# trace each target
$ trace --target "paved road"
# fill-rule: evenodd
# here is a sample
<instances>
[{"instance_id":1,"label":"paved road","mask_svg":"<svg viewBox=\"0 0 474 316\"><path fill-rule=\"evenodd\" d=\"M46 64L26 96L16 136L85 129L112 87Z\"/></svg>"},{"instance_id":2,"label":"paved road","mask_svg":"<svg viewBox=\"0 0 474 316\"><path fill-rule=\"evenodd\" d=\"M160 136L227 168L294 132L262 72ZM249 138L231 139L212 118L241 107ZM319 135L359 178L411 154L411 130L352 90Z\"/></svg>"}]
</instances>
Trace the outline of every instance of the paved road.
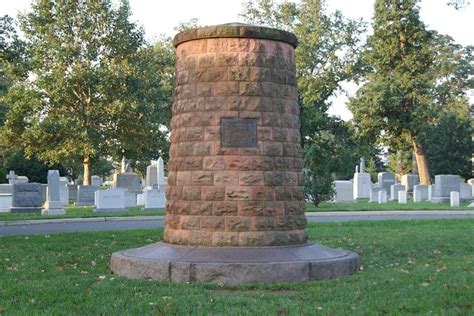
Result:
<instances>
[{"instance_id":1,"label":"paved road","mask_svg":"<svg viewBox=\"0 0 474 316\"><path fill-rule=\"evenodd\" d=\"M14 225L0 226L0 236L28 235L37 234L67 233L71 232L92 231L110 231L136 229L149 229L163 227L163 222L162 218L155 217L152 219L126 219L98 221L66 222ZM307 217L309 222L333 222L354 221L377 220L401 220L424 219L450 219L469 218L474 219L474 214L466 215L435 215L431 214L421 215L342 215L333 216L312 214Z\"/></svg>"}]
</instances>

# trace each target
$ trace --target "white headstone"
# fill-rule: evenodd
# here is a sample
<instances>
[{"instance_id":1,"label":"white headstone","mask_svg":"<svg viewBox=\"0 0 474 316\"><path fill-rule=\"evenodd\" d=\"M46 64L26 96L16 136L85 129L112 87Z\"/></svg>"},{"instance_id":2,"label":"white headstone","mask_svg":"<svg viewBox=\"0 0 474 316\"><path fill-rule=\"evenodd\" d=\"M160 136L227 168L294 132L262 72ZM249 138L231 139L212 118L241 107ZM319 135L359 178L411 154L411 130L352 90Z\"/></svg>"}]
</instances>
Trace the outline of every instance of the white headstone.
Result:
<instances>
[{"instance_id":1,"label":"white headstone","mask_svg":"<svg viewBox=\"0 0 474 316\"><path fill-rule=\"evenodd\" d=\"M418 190L414 189L413 194L413 202L416 203L420 203L422 201L421 196L422 195L420 190Z\"/></svg>"},{"instance_id":2,"label":"white headstone","mask_svg":"<svg viewBox=\"0 0 474 316\"><path fill-rule=\"evenodd\" d=\"M109 211L121 211L125 210L125 189L121 188L114 188L106 190L99 190L95 191L95 207L94 212Z\"/></svg>"},{"instance_id":3,"label":"white headstone","mask_svg":"<svg viewBox=\"0 0 474 316\"><path fill-rule=\"evenodd\" d=\"M407 204L407 192L405 191L399 191L398 194L398 200L399 204Z\"/></svg>"},{"instance_id":4,"label":"white headstone","mask_svg":"<svg viewBox=\"0 0 474 316\"><path fill-rule=\"evenodd\" d=\"M451 191L453 192L450 192L450 206L453 207L459 207L460 205L460 196L459 192L455 191Z\"/></svg>"},{"instance_id":5,"label":"white headstone","mask_svg":"<svg viewBox=\"0 0 474 316\"><path fill-rule=\"evenodd\" d=\"M69 189L68 184L69 182L67 178L65 177L60 177L60 199L61 203L63 206L67 206L69 203Z\"/></svg>"},{"instance_id":6,"label":"white headstone","mask_svg":"<svg viewBox=\"0 0 474 316\"><path fill-rule=\"evenodd\" d=\"M390 200L398 200L398 192L403 190L404 192L405 190L405 186L401 184L392 184L390 188Z\"/></svg>"},{"instance_id":7,"label":"white headstone","mask_svg":"<svg viewBox=\"0 0 474 316\"><path fill-rule=\"evenodd\" d=\"M92 177L91 175L91 185L94 186L100 186L102 185L102 181L101 177L97 175L93 175Z\"/></svg>"},{"instance_id":8,"label":"white headstone","mask_svg":"<svg viewBox=\"0 0 474 316\"><path fill-rule=\"evenodd\" d=\"M406 174L401 176L401 185L402 183L405 187L407 192L413 192L413 186L417 184L419 184L419 176L414 174Z\"/></svg>"},{"instance_id":9,"label":"white headstone","mask_svg":"<svg viewBox=\"0 0 474 316\"><path fill-rule=\"evenodd\" d=\"M423 185L419 184L413 186L413 192L418 191L419 193L420 202L423 201L429 200L429 191L428 193L429 188L428 185Z\"/></svg>"},{"instance_id":10,"label":"white headstone","mask_svg":"<svg viewBox=\"0 0 474 316\"><path fill-rule=\"evenodd\" d=\"M137 193L129 191L125 191L125 207L128 208L132 208L137 206L137 196L136 198Z\"/></svg>"},{"instance_id":11,"label":"white headstone","mask_svg":"<svg viewBox=\"0 0 474 316\"><path fill-rule=\"evenodd\" d=\"M334 192L335 190L334 202L352 202L353 200L353 185L352 181L342 181L338 180L333 182L334 184Z\"/></svg>"},{"instance_id":12,"label":"white headstone","mask_svg":"<svg viewBox=\"0 0 474 316\"><path fill-rule=\"evenodd\" d=\"M47 177L48 182L47 191L47 196L46 201L44 207L41 212L42 215L60 215L65 214L60 198L60 176L58 170L49 170Z\"/></svg>"},{"instance_id":13,"label":"white headstone","mask_svg":"<svg viewBox=\"0 0 474 316\"><path fill-rule=\"evenodd\" d=\"M431 201L432 199L432 193L433 187L432 185L428 185L428 201Z\"/></svg>"},{"instance_id":14,"label":"white headstone","mask_svg":"<svg viewBox=\"0 0 474 316\"><path fill-rule=\"evenodd\" d=\"M378 202L378 193L383 190L384 190L383 188L376 186L372 188L370 192L369 202Z\"/></svg>"},{"instance_id":15,"label":"white headstone","mask_svg":"<svg viewBox=\"0 0 474 316\"><path fill-rule=\"evenodd\" d=\"M157 163L151 162L153 163L149 165L146 170L146 187L151 188L157 187L158 185L158 168L156 164Z\"/></svg>"},{"instance_id":16,"label":"white headstone","mask_svg":"<svg viewBox=\"0 0 474 316\"><path fill-rule=\"evenodd\" d=\"M378 182L380 187L381 187L386 191L387 195L391 193L391 185L395 184L395 174L390 172L382 172L378 173Z\"/></svg>"},{"instance_id":17,"label":"white headstone","mask_svg":"<svg viewBox=\"0 0 474 316\"><path fill-rule=\"evenodd\" d=\"M370 193L372 184L370 174L366 173L356 173L354 174L353 185L353 199L368 198L370 198Z\"/></svg>"},{"instance_id":18,"label":"white headstone","mask_svg":"<svg viewBox=\"0 0 474 316\"><path fill-rule=\"evenodd\" d=\"M451 175L447 174L448 175L435 175L435 183L432 190L432 196L431 203L448 202L450 199L450 192L454 191L459 192L460 190L460 180L459 176L455 175Z\"/></svg>"},{"instance_id":19,"label":"white headstone","mask_svg":"<svg viewBox=\"0 0 474 316\"><path fill-rule=\"evenodd\" d=\"M144 193L141 193L137 194L137 202L136 202L138 206L143 206L145 203Z\"/></svg>"},{"instance_id":20,"label":"white headstone","mask_svg":"<svg viewBox=\"0 0 474 316\"><path fill-rule=\"evenodd\" d=\"M162 191L157 189L153 189L145 191L144 195L145 199L145 210L149 210L156 209L164 208L166 204L166 201L165 192Z\"/></svg>"},{"instance_id":21,"label":"white headstone","mask_svg":"<svg viewBox=\"0 0 474 316\"><path fill-rule=\"evenodd\" d=\"M157 168L158 176L157 174L158 181L158 185L165 185L166 183L164 173L164 163L162 158L160 157L159 156L158 163L158 170Z\"/></svg>"},{"instance_id":22,"label":"white headstone","mask_svg":"<svg viewBox=\"0 0 474 316\"><path fill-rule=\"evenodd\" d=\"M472 186L467 183L461 182L460 185L460 199L463 200L468 200L472 198Z\"/></svg>"},{"instance_id":23,"label":"white headstone","mask_svg":"<svg viewBox=\"0 0 474 316\"><path fill-rule=\"evenodd\" d=\"M386 204L387 202L387 194L385 190L382 190L378 192L378 204Z\"/></svg>"}]
</instances>

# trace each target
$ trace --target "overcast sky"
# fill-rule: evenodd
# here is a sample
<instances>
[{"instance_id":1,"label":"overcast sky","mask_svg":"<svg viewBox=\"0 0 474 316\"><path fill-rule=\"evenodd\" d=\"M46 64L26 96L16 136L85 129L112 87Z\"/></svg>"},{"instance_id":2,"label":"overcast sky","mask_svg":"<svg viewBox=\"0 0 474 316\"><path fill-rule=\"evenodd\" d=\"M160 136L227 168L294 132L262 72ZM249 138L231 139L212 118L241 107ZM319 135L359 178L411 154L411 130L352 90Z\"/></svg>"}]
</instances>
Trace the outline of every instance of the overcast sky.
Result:
<instances>
[{"instance_id":1,"label":"overcast sky","mask_svg":"<svg viewBox=\"0 0 474 316\"><path fill-rule=\"evenodd\" d=\"M247 0L129 0L133 14L132 19L138 24L144 27L147 39L153 40L162 34L172 36L177 32L173 29L180 23L188 21L192 18L198 18L200 24L209 25L236 22L243 22L239 16L242 11L242 4ZM459 43L465 45L474 45L474 3L459 12L446 5L447 0L422 0L421 5L421 18L427 24L429 28L434 29L441 33L450 35ZM374 0L327 0L328 10L341 10L344 15L351 17L360 17L370 23L373 13L373 6ZM6 14L14 16L20 11L26 11L29 7L32 0L0 0L0 16ZM352 117L345 104L346 98L340 96L334 99L334 103L329 112L346 120Z\"/></svg>"}]
</instances>

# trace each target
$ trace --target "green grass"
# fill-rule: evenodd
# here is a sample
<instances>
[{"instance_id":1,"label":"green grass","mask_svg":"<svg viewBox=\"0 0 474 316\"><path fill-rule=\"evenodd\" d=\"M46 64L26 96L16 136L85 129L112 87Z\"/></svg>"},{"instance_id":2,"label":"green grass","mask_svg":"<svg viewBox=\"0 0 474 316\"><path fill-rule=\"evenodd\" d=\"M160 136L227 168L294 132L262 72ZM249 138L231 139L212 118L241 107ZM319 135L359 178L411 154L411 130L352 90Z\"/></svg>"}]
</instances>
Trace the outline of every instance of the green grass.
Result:
<instances>
[{"instance_id":1,"label":"green grass","mask_svg":"<svg viewBox=\"0 0 474 316\"><path fill-rule=\"evenodd\" d=\"M117 232L81 233L38 236L4 237L0 243L0 309L9 315L54 315L58 314L105 315L221 315L259 314L264 315L312 315L316 314L339 315L420 314L474 315L474 220L428 220L424 221L399 221L324 223L310 224L308 228L310 239L332 247L340 247L358 252L362 256L363 271L355 275L339 279L308 283L222 287L214 285L160 283L146 280L130 280L113 275L108 268L111 253L122 249L140 246L160 240L162 233L161 229Z\"/></svg>"},{"instance_id":2,"label":"green grass","mask_svg":"<svg viewBox=\"0 0 474 316\"><path fill-rule=\"evenodd\" d=\"M407 204L400 204L395 201L390 201L386 204L370 203L366 199L360 200L350 203L339 203L323 202L318 207L314 207L314 205L308 203L306 206L306 211L309 212L341 211L367 211L412 210L474 210L474 208L468 208L469 202L465 201L461 203L459 208L451 208L449 203L433 203L425 201L418 203L413 203L413 201L407 201Z\"/></svg>"},{"instance_id":3,"label":"green grass","mask_svg":"<svg viewBox=\"0 0 474 316\"><path fill-rule=\"evenodd\" d=\"M65 207L66 215L41 215L41 212L25 213L0 213L0 221L19 220L49 219L64 218L77 218L100 217L119 217L134 216L157 215L164 215L164 209L150 210L143 210L139 207L131 208L125 211L109 212L93 212L93 207Z\"/></svg>"}]
</instances>

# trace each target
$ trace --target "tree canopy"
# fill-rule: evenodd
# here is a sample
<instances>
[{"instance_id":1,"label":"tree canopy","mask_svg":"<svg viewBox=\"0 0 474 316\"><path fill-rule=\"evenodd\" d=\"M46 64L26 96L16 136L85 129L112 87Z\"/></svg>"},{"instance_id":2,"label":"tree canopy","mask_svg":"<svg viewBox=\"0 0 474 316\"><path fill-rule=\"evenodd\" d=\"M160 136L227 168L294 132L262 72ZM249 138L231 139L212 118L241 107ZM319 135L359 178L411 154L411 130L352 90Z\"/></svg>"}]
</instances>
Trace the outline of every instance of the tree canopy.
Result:
<instances>
[{"instance_id":1,"label":"tree canopy","mask_svg":"<svg viewBox=\"0 0 474 316\"><path fill-rule=\"evenodd\" d=\"M170 116L163 115L170 106L170 93L168 73L164 73L163 68L169 65L170 59L164 60L156 53L161 48L149 46L144 40L143 30L129 20L130 10L127 1L123 1L115 8L111 1L62 1L48 2L40 1L33 4L30 12L20 17L20 26L25 36L26 46L31 58L27 77L11 86L4 100L9 107L2 133L5 146L23 148L28 156L36 154L39 159L53 163L84 163L84 182L88 184L90 174L89 169L91 160L101 157L111 157L118 159L123 155L131 159L155 158L158 154L157 148L163 148L166 141L166 125Z\"/></svg>"}]
</instances>

